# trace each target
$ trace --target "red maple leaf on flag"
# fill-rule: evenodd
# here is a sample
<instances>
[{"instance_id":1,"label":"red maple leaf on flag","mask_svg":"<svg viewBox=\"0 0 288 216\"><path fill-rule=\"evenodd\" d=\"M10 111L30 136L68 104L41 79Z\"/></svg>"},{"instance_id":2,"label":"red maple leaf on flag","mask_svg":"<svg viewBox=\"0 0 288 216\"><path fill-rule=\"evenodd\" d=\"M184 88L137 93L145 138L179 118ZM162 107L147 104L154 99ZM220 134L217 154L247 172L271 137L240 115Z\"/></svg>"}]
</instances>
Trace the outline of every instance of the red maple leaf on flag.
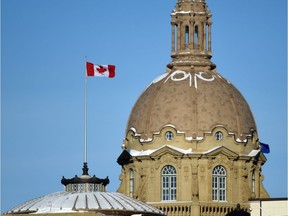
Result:
<instances>
[{"instance_id":1,"label":"red maple leaf on flag","mask_svg":"<svg viewBox=\"0 0 288 216\"><path fill-rule=\"evenodd\" d=\"M97 65L97 68L96 68L99 73L103 73L108 70L101 65Z\"/></svg>"}]
</instances>

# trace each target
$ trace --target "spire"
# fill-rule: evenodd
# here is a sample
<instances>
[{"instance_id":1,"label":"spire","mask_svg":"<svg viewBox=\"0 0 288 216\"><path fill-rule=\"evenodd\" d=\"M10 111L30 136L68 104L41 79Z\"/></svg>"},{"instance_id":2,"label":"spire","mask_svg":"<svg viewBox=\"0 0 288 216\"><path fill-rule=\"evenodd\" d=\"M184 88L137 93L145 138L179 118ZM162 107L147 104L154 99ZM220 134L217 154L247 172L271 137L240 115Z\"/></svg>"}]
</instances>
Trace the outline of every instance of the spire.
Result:
<instances>
[{"instance_id":1,"label":"spire","mask_svg":"<svg viewBox=\"0 0 288 216\"><path fill-rule=\"evenodd\" d=\"M172 62L167 66L170 68L194 68L195 70L212 69L216 67L210 60L212 56L211 43L211 29L212 23L211 19L212 15L207 6L205 0L177 0L175 8L171 14L171 25L172 29L171 34L172 41L171 42L171 52Z\"/></svg>"},{"instance_id":2,"label":"spire","mask_svg":"<svg viewBox=\"0 0 288 216\"><path fill-rule=\"evenodd\" d=\"M88 167L87 162L84 162L82 170L83 172L82 176L83 175L89 175L88 172L89 168Z\"/></svg>"}]
</instances>

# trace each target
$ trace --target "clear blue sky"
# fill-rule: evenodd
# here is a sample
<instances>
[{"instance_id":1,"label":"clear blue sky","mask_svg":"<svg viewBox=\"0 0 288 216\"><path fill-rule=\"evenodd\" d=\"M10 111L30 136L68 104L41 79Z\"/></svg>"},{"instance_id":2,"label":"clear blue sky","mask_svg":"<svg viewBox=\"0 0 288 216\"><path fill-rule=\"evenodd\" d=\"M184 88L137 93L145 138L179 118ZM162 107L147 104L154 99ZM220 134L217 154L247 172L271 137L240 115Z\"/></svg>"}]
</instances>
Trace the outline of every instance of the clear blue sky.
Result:
<instances>
[{"instance_id":1,"label":"clear blue sky","mask_svg":"<svg viewBox=\"0 0 288 216\"><path fill-rule=\"evenodd\" d=\"M116 161L121 152L121 147L129 114L139 95L151 81L165 71L166 64L170 62L170 12L174 7L176 0L150 0L146 1L118 0L2 0L1 10L2 28L1 42L2 60L1 65L2 77L1 88L2 92L1 183L1 196L2 212L30 199L54 192L64 190L60 182L62 177L71 178L76 174L81 175L83 162L84 90L85 56L93 63L116 65L116 79L88 78L88 158L89 174L104 178L109 175L110 182L108 191L116 191L119 185L118 179L121 168ZM260 141L270 145L271 153L266 155L267 161L263 168L264 184L271 197L287 197L287 30L287 0L243 0L239 1L225 0L207 0L209 7L213 14L212 39L213 62L217 65L217 71L232 82L242 93L248 102L256 120Z\"/></svg>"}]
</instances>

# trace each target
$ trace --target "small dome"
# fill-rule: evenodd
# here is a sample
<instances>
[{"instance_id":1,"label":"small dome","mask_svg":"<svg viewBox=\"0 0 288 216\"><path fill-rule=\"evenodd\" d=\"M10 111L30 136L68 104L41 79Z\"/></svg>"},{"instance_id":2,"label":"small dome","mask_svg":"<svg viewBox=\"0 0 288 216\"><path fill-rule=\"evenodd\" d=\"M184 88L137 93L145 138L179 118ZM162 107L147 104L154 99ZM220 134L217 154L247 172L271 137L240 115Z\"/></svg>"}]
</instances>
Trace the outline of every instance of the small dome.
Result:
<instances>
[{"instance_id":1,"label":"small dome","mask_svg":"<svg viewBox=\"0 0 288 216\"><path fill-rule=\"evenodd\" d=\"M4 214L43 214L52 213L57 214L66 213L89 212L93 211L104 214L111 215L131 215L135 214L150 215L164 215L161 211L144 203L134 199L126 196L120 193L112 192L86 192L80 193L76 192L58 192L40 197L26 202L12 209Z\"/></svg>"},{"instance_id":2,"label":"small dome","mask_svg":"<svg viewBox=\"0 0 288 216\"><path fill-rule=\"evenodd\" d=\"M252 128L256 130L256 125L251 111L245 99L234 85L213 70L201 71L197 72L180 70L173 70L163 74L154 80L139 97L132 110L127 124L126 133L131 129L144 139L152 138L153 134L158 134L165 125L173 125L177 131L184 132L186 137L203 137L203 134L210 132L217 126L225 127L228 132L235 134L235 139L242 137L249 134Z\"/></svg>"}]
</instances>

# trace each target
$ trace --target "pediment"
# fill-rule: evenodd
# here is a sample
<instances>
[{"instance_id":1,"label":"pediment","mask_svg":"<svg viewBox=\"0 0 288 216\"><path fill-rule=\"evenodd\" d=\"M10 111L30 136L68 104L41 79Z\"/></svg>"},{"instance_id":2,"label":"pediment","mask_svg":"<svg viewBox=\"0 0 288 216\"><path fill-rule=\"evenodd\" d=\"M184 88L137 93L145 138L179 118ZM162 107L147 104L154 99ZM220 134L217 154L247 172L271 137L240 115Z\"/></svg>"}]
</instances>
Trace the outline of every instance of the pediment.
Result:
<instances>
[{"instance_id":1,"label":"pediment","mask_svg":"<svg viewBox=\"0 0 288 216\"><path fill-rule=\"evenodd\" d=\"M229 158L235 158L239 157L239 155L233 151L223 146L220 147L215 149L214 149L205 154L205 155L210 156L217 156L221 154L224 155Z\"/></svg>"},{"instance_id":2,"label":"pediment","mask_svg":"<svg viewBox=\"0 0 288 216\"><path fill-rule=\"evenodd\" d=\"M165 146L157 150L150 155L152 157L160 157L166 154L169 154L173 156L182 156L186 153L180 152L182 151L175 149L177 148L173 148L169 146Z\"/></svg>"}]
</instances>

